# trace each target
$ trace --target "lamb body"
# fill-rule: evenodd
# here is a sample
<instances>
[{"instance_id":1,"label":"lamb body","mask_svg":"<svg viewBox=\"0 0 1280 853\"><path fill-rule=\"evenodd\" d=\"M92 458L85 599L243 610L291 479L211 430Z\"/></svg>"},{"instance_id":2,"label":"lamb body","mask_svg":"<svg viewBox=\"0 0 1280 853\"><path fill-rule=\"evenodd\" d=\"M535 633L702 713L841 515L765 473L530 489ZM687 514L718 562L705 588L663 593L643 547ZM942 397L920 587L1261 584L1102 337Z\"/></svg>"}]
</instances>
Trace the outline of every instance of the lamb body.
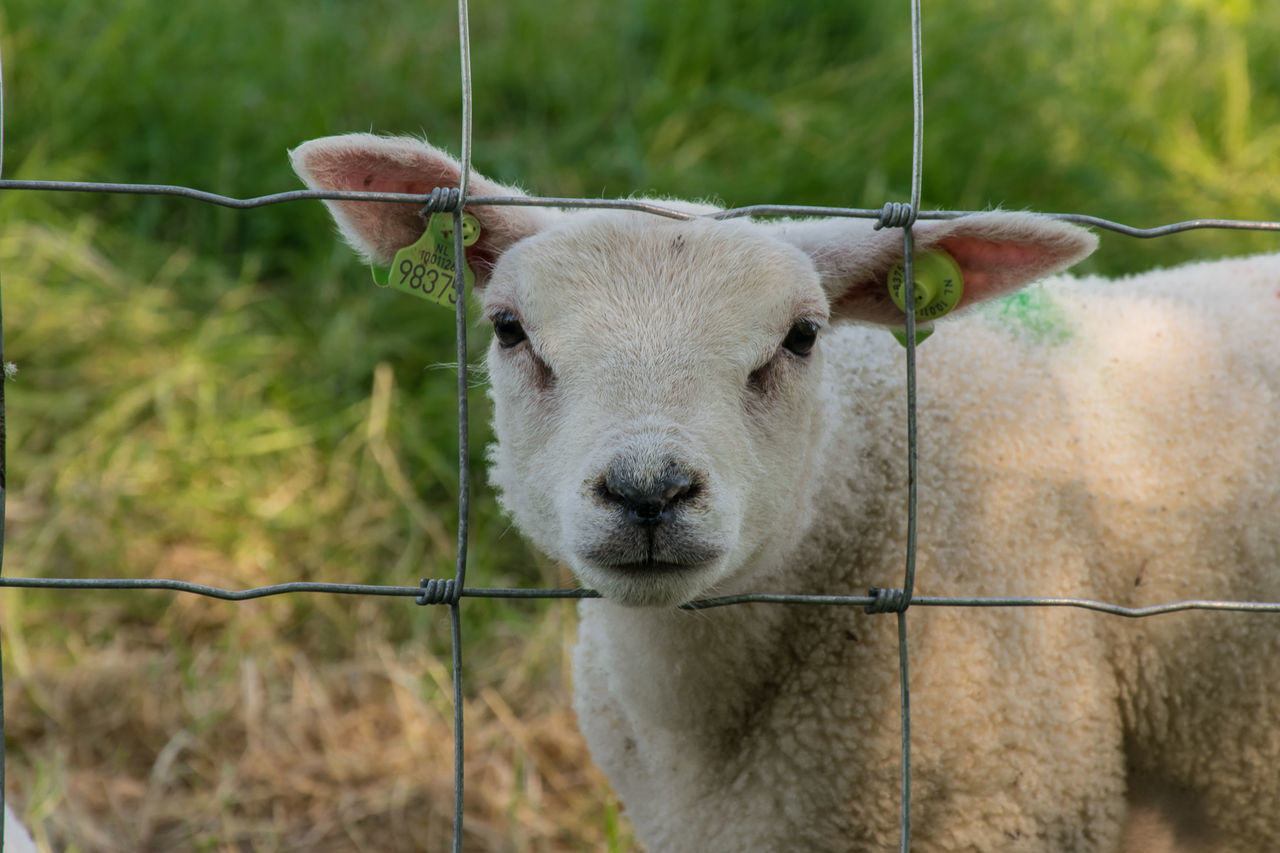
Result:
<instances>
[{"instance_id":1,"label":"lamb body","mask_svg":"<svg viewBox=\"0 0 1280 853\"><path fill-rule=\"evenodd\" d=\"M689 613L673 606L704 595L751 591L851 594L900 583L905 537L905 396L902 348L877 324L900 322L885 294L886 271L901 252L901 235L855 221L764 223L666 220L625 212L570 214L533 208L475 207L483 235L469 255L496 338L489 355L497 437L491 474L520 529L607 597L583 603L574 672L576 709L595 758L614 784L650 850L893 850L898 834L899 743L896 633L892 619L840 608L743 605ZM1280 255L1197 265L1116 282L1054 278L1001 301L993 299L1087 255L1094 240L1079 229L1027 215L995 213L916 226L919 248L944 247L965 269L966 305L989 300L946 322L919 352L920 470L919 595L1074 596L1138 605L1193 598L1280 600L1280 269ZM912 609L913 850L1113 851L1154 847L1136 836L1135 815L1166 812L1161 830L1179 850L1263 851L1280 845L1280 726L1280 621L1273 615L1185 613L1132 622L1071 609ZM313 187L420 192L459 182L457 162L419 142L356 135L313 141L294 151L295 168ZM330 204L349 241L382 262L423 230L414 205ZM515 194L473 175L472 195Z\"/></svg>"},{"instance_id":2,"label":"lamb body","mask_svg":"<svg viewBox=\"0 0 1280 853\"><path fill-rule=\"evenodd\" d=\"M1278 599L1280 361L1267 333L1280 321L1280 257L1265 257L1160 272L1122 282L1057 278L1030 291L1037 318L1007 304L948 322L920 351L921 510L918 595L1087 597L1136 606L1195 598L1274 601ZM1274 615L1184 613L1132 622L1078 610L912 609L913 850L1163 850L1144 840L1117 841L1133 810L1154 804L1170 822L1180 850L1264 851L1279 839L1276 731L1280 634ZM603 602L584 605L575 662L580 724L654 850L891 850L897 833L898 713L895 623L845 610L761 606L694 613L637 611ZM822 447L805 539L754 590L849 594L896 582L905 541L903 355L883 331L849 326L827 337Z\"/></svg>"}]
</instances>

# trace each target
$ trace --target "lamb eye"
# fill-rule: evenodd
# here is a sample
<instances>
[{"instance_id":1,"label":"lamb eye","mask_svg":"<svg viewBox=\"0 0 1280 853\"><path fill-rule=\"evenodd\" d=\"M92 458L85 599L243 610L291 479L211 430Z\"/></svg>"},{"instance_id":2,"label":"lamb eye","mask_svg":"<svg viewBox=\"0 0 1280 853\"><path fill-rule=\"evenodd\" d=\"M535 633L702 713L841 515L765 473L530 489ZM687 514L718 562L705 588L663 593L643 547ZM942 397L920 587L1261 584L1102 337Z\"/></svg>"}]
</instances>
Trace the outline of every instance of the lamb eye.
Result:
<instances>
[{"instance_id":1,"label":"lamb eye","mask_svg":"<svg viewBox=\"0 0 1280 853\"><path fill-rule=\"evenodd\" d=\"M808 356L815 345L818 331L818 324L811 320L803 319L795 322L782 342L782 347L796 355L802 357Z\"/></svg>"},{"instance_id":2,"label":"lamb eye","mask_svg":"<svg viewBox=\"0 0 1280 853\"><path fill-rule=\"evenodd\" d=\"M493 316L492 320L495 336L502 348L507 349L514 347L527 338L526 333L513 311L503 311Z\"/></svg>"}]
</instances>

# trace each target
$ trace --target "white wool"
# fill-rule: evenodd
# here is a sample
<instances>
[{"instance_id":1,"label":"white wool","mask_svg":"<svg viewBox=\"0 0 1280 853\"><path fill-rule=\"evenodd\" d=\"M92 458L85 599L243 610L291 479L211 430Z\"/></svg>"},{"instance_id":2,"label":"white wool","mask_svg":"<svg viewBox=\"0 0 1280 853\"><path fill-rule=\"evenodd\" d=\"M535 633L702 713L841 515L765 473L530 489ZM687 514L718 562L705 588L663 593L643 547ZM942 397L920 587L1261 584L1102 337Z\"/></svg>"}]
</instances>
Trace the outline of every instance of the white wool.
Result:
<instances>
[{"instance_id":1,"label":"white wool","mask_svg":"<svg viewBox=\"0 0 1280 853\"><path fill-rule=\"evenodd\" d=\"M6 802L3 824L3 848L6 853L37 853L37 847L24 826L23 826Z\"/></svg>"},{"instance_id":2,"label":"white wool","mask_svg":"<svg viewBox=\"0 0 1280 853\"><path fill-rule=\"evenodd\" d=\"M899 771L896 620L847 608L752 605L688 612L674 606L697 597L745 591L850 594L901 583L906 521L904 352L881 325L902 321L884 291L889 266L901 255L901 234L851 220L769 223L665 220L635 213L573 213L477 208L483 234L473 253L485 313L499 329L488 360L496 413L491 477L520 529L606 598L583 602L574 671L575 705L594 757L614 784L650 851L879 851L897 847ZM1030 215L997 212L915 226L918 249L946 249L965 271L965 304L919 349L920 511L917 595L1078 596L1137 606L1189 598L1280 601L1280 255L1202 264L1116 281L1060 277L1014 291L1087 255L1096 241L1080 229ZM917 608L910 611L913 742L913 851L1280 850L1280 621L1273 615L1186 613L1138 621L1066 609ZM361 136L312 141L293 153L297 170L315 187L457 185L457 162L423 143ZM404 240L411 218L331 204L356 248L373 256ZM809 354L804 331L824 326Z\"/></svg>"}]
</instances>

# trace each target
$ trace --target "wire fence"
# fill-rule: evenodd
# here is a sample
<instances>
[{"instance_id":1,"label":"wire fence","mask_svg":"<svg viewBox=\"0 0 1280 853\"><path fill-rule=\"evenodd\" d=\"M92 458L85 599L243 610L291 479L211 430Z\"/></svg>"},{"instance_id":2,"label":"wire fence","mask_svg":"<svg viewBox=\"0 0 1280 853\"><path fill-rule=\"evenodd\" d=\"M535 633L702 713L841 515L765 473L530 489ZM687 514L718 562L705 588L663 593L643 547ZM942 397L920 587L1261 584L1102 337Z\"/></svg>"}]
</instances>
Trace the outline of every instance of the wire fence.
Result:
<instances>
[{"instance_id":1,"label":"wire fence","mask_svg":"<svg viewBox=\"0 0 1280 853\"><path fill-rule=\"evenodd\" d=\"M628 210L674 219L760 217L847 217L876 219L875 228L900 228L903 233L905 278L904 304L913 305L913 225L915 221L953 219L976 211L921 211L923 145L923 55L920 0L910 0L913 130L910 202L886 204L880 209L761 204L695 215L645 201L542 197L474 196L467 194L471 165L472 105L468 1L458 0L463 114L461 148L461 187L438 189L427 195L372 192L298 190L247 198L235 198L182 186L3 179L4 113L2 61L0 65L0 190L173 196L240 210L305 200L332 200L422 204L433 213L452 213L457 287L456 324L459 449L459 514L455 576L422 580L417 586L295 582L235 590L170 579L0 577L0 587L72 590L165 590L233 601L301 593L414 598L419 605L445 605L450 615L454 725L454 808L452 848L457 853L463 849L464 757L463 677L460 605L465 598L518 599L589 599L602 597L595 590L466 587L470 503L467 326L462 215L467 206L524 206ZM911 787L910 689L907 614L909 607L1028 607L1075 608L1133 619L1191 610L1280 613L1280 602L1194 599L1134 608L1086 598L1036 597L947 597L914 595L918 483L915 316L905 312L908 473L907 537L902 587L870 589L866 595L815 595L799 593L752 593L696 600L682 606L689 611L752 603L798 606L861 606L869 613L897 614L901 708L901 797L900 852L910 849ZM1198 229L1280 231L1280 222L1200 218L1145 229L1086 214L1050 213L1041 216L1139 238L1154 238ZM4 385L0 381L0 568L3 564L5 506ZM3 704L0 693L0 809L4 805ZM2 321L0 317L0 364L4 359Z\"/></svg>"}]
</instances>

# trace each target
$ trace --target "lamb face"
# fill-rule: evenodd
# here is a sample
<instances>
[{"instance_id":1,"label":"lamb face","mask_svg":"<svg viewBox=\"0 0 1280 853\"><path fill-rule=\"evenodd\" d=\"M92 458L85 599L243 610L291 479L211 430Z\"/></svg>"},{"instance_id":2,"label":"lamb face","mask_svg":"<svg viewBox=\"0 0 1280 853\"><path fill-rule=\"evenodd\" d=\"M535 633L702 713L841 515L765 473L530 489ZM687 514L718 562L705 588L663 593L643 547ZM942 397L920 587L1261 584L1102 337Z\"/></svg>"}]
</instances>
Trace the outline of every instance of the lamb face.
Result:
<instances>
[{"instance_id":1,"label":"lamb face","mask_svg":"<svg viewBox=\"0 0 1280 853\"><path fill-rule=\"evenodd\" d=\"M467 206L482 230L467 252L485 314L496 331L489 360L498 444L491 451L492 478L520 529L550 555L570 565L585 584L624 604L670 606L709 593L764 589L770 573L790 563L814 517L811 505L825 428L856 429L829 390L821 390L821 328L829 321L897 326L904 318L887 293L887 276L904 251L902 233L847 219L764 222L666 219L636 212L576 213L521 205ZM994 212L915 224L915 250L943 249L961 267L965 293L958 309L1005 293L1083 258L1097 242L1083 230L1030 215ZM418 140L354 134L305 142L290 154L300 176L315 189L388 191L418 195L459 183L461 167L451 156ZM424 232L421 203L326 202L345 238L366 258L385 265ZM514 196L522 193L473 173L468 187L475 196ZM712 209L679 201L664 205L699 215Z\"/></svg>"},{"instance_id":2,"label":"lamb face","mask_svg":"<svg viewBox=\"0 0 1280 853\"><path fill-rule=\"evenodd\" d=\"M496 330L488 356L498 442L491 452L491 476L518 525L548 553L570 565L583 583L624 604L675 605L729 584L743 566L761 564L761 555L792 543L805 505L805 483L815 459L821 330L828 318L827 301L808 256L749 222L664 221L642 214L612 213L582 218L524 240L501 257L483 294L483 311Z\"/></svg>"}]
</instances>

